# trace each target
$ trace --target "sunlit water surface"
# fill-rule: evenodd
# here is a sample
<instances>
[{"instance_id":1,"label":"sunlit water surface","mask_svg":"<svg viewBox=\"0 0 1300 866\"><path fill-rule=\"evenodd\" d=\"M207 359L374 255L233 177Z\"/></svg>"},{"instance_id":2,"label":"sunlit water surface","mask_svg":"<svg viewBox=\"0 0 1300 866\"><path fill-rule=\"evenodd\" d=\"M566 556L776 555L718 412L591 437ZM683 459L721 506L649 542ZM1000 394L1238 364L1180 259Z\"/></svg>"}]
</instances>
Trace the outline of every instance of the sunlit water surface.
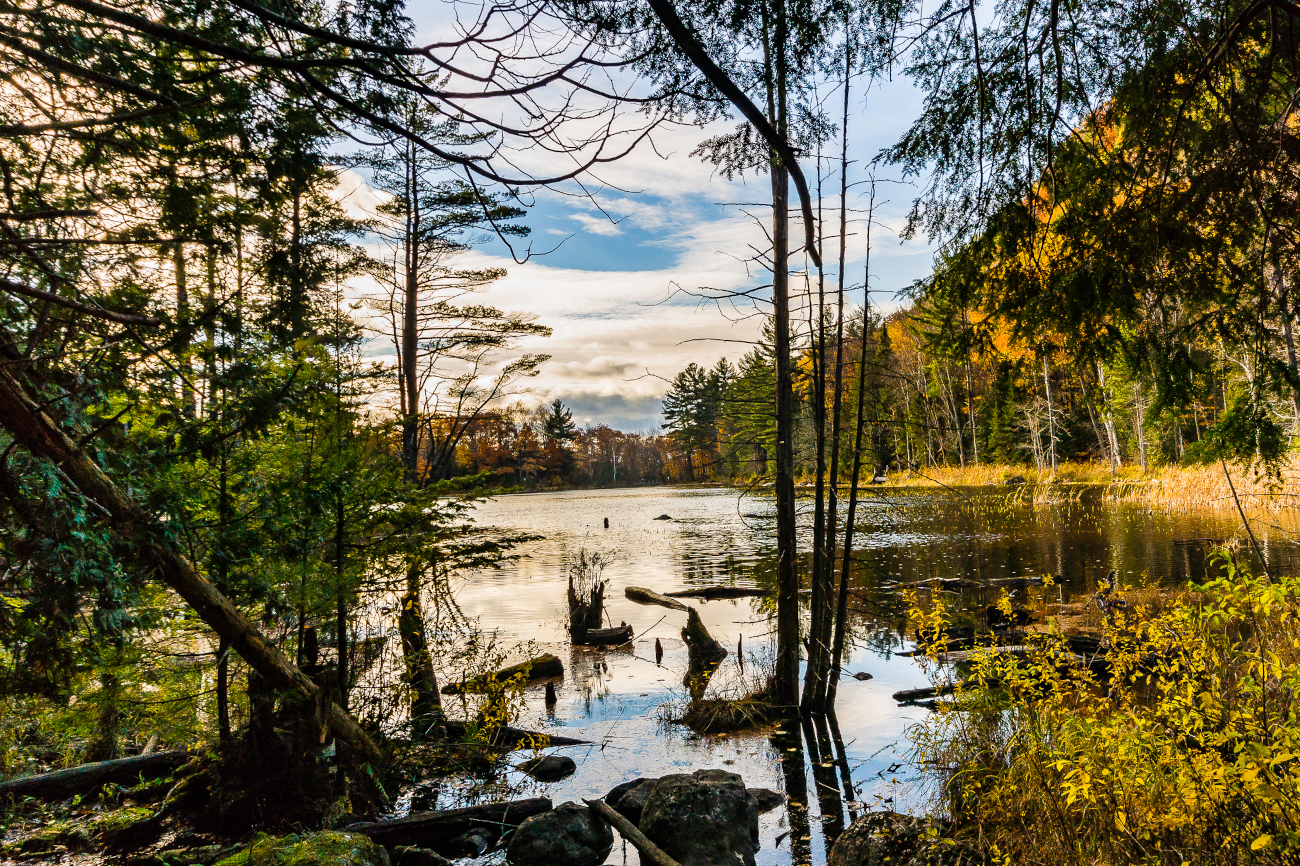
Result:
<instances>
[{"instance_id":1,"label":"sunlit water surface","mask_svg":"<svg viewBox=\"0 0 1300 866\"><path fill-rule=\"evenodd\" d=\"M954 576L983 578L1050 573L1064 577L1064 586L1022 591L1022 601L1042 603L1095 588L1096 579L1113 568L1127 581L1174 582L1205 578L1207 544L1234 536L1239 525L1227 514L1174 515L1151 512L1143 505L1094 502L1039 506L1013 502L1005 490L874 492L859 509L852 644L839 689L834 728L800 727L723 736L698 736L669 720L683 702L687 654L680 635L685 613L632 603L622 595L626 585L645 586L662 592L718 585L771 587L774 576L773 500L727 489L639 488L504 496L480 506L477 523L545 536L521 548L527 556L502 568L466 576L454 585L460 609L508 642L532 642L567 662L555 709L546 711L542 686L528 688L526 710L517 724L590 741L591 745L554 748L574 758L579 770L565 781L542 785L511 769L506 780L519 796L549 796L556 802L599 797L623 780L720 767L741 774L748 786L780 789L791 804L762 816L759 864L825 863L826 840L852 811L875 807L924 813L932 805L923 776L909 765L907 729L929 711L894 703L892 692L929 684L914 660L894 653L910 647L895 583ZM633 647L607 651L570 647L565 632L566 559L583 549L613 556L606 570L608 617L636 627ZM753 680L761 657L770 653L769 602L751 599L693 602L709 631L732 651L710 685L710 694L736 693ZM970 618L994 597L970 593L952 597ZM1273 543L1267 555L1279 565L1294 567L1294 548ZM618 844L608 863L637 863L635 851ZM456 805L453 791L443 792L438 807ZM662 664L655 664L655 639L665 648ZM805 525L800 550L808 550L810 529ZM865 682L848 677L856 671L873 675Z\"/></svg>"}]
</instances>

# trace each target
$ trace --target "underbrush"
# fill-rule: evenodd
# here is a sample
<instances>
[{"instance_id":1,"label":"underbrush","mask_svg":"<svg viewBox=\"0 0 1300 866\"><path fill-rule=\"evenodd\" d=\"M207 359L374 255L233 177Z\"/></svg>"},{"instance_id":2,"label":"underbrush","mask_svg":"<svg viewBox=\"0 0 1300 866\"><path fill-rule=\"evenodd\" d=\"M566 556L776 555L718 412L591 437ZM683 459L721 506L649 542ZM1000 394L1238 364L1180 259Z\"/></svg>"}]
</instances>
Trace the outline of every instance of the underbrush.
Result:
<instances>
[{"instance_id":1,"label":"underbrush","mask_svg":"<svg viewBox=\"0 0 1300 866\"><path fill-rule=\"evenodd\" d=\"M1089 660L1072 655L1061 629L1028 638L1035 646L1027 660L979 652L953 702L939 702L933 715L913 728L914 758L938 778L941 803L962 833L1009 863L1044 864L1300 863L1300 578L1269 581L1245 572L1224 555L1225 577L1149 607L1135 596L1100 619L1104 652ZM942 635L948 614L941 606L922 611L913 602L913 616Z\"/></svg>"}]
</instances>

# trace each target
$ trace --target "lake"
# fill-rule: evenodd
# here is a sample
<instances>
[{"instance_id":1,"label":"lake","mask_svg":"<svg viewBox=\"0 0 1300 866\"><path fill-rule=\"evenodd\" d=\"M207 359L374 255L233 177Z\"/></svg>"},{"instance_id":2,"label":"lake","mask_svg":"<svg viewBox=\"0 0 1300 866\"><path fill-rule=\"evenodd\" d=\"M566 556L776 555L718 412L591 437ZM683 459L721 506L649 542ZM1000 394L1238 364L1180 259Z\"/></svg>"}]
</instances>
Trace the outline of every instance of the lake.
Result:
<instances>
[{"instance_id":1,"label":"lake","mask_svg":"<svg viewBox=\"0 0 1300 866\"><path fill-rule=\"evenodd\" d=\"M838 692L835 726L788 724L784 730L701 737L669 720L686 697L682 682L688 659L680 634L685 613L631 602L622 593L629 584L665 592L709 586L771 587L774 577L774 503L770 497L726 489L641 488L510 495L480 505L474 518L481 525L544 535L520 549L527 556L502 568L460 576L452 585L461 611L507 642L529 642L566 660L554 711L546 711L542 687L529 688L519 725L584 739L593 744L552 749L576 759L578 772L557 784L536 783L511 769L499 780L500 790L563 801L599 797L620 781L705 768L722 768L741 774L748 786L781 790L791 803L762 816L759 864L824 863L827 831L833 836L848 809L881 808L924 813L930 805L924 780L908 763L907 729L928 710L894 703L892 692L929 684L913 659L895 654L910 647L896 583L935 577L995 577L1052 574L1063 577L1063 586L1022 590L1018 601L1054 601L1095 588L1096 579L1113 569L1128 583L1165 583L1204 579L1208 545L1234 536L1240 524L1234 513L1164 514L1135 503L1103 502L1097 488L1084 501L1035 506L1003 489L873 491L861 506L853 578L853 643ZM607 651L570 647L565 630L566 561L580 550L608 555L606 603L610 621L631 623L638 634L631 648ZM710 694L741 690L760 672L772 630L765 598L694 603L709 631L732 651L710 684ZM1295 568L1295 548L1264 535L1260 539L1274 568ZM995 598L972 594L951 596L970 618ZM446 782L437 799L438 808L457 805L465 792ZM802 550L808 550L811 500L801 500ZM635 851L617 845L608 863L638 863ZM655 664L654 640L664 646L662 664ZM871 673L870 681L851 679L854 672Z\"/></svg>"}]
</instances>

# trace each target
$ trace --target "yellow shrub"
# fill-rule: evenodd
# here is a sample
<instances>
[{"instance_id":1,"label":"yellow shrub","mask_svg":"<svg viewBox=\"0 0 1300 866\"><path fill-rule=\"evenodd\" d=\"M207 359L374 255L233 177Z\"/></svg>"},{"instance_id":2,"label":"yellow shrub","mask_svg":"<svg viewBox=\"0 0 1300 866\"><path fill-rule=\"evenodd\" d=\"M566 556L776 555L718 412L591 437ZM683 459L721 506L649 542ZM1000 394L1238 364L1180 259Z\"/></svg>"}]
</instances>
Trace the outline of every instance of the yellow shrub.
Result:
<instances>
[{"instance_id":1,"label":"yellow shrub","mask_svg":"<svg viewBox=\"0 0 1300 866\"><path fill-rule=\"evenodd\" d=\"M1035 647L1028 659L978 653L966 688L913 731L916 760L939 774L946 806L962 830L1019 863L1300 863L1300 728L1296 697L1300 692L1300 579L1268 581L1247 574L1225 559L1226 576L1154 612L1133 604L1104 617L1105 665L1082 667L1060 631L1034 637ZM943 617L917 610L928 626Z\"/></svg>"}]
</instances>

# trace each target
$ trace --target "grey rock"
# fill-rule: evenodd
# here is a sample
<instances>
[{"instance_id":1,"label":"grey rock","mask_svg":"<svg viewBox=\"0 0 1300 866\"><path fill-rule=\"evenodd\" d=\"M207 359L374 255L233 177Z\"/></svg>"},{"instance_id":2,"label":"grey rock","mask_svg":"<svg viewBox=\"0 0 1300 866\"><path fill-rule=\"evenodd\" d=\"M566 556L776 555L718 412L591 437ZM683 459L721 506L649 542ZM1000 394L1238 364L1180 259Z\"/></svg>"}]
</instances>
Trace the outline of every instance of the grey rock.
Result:
<instances>
[{"instance_id":1,"label":"grey rock","mask_svg":"<svg viewBox=\"0 0 1300 866\"><path fill-rule=\"evenodd\" d=\"M660 779L645 779L624 793L613 807L633 823L639 825L648 798L658 783Z\"/></svg>"},{"instance_id":2,"label":"grey rock","mask_svg":"<svg viewBox=\"0 0 1300 866\"><path fill-rule=\"evenodd\" d=\"M747 790L754 802L760 814L765 813L779 807L785 803L785 796L776 790L756 788Z\"/></svg>"},{"instance_id":3,"label":"grey rock","mask_svg":"<svg viewBox=\"0 0 1300 866\"><path fill-rule=\"evenodd\" d=\"M827 859L827 866L936 866L976 866L989 862L980 850L966 843L944 838L943 826L930 819L922 819L890 812L873 812L858 818L837 839Z\"/></svg>"},{"instance_id":4,"label":"grey rock","mask_svg":"<svg viewBox=\"0 0 1300 866\"><path fill-rule=\"evenodd\" d=\"M519 769L538 781L549 782L561 780L576 772L576 764L572 758L559 755L545 755L525 761L518 765Z\"/></svg>"},{"instance_id":5,"label":"grey rock","mask_svg":"<svg viewBox=\"0 0 1300 866\"><path fill-rule=\"evenodd\" d=\"M690 775L678 774L663 777L653 786L641 815L640 830L682 866L754 866L754 856L759 847L758 804L745 788L743 780L739 775L720 770L700 770Z\"/></svg>"},{"instance_id":6,"label":"grey rock","mask_svg":"<svg viewBox=\"0 0 1300 866\"><path fill-rule=\"evenodd\" d=\"M613 846L613 834L607 825L584 805L567 801L550 812L528 818L515 831L511 838L507 853L508 862L517 866L596 866L605 860Z\"/></svg>"},{"instance_id":7,"label":"grey rock","mask_svg":"<svg viewBox=\"0 0 1300 866\"><path fill-rule=\"evenodd\" d=\"M865 672L857 672L851 675L853 678L859 681L867 681L873 679L873 675L869 673Z\"/></svg>"}]
</instances>

